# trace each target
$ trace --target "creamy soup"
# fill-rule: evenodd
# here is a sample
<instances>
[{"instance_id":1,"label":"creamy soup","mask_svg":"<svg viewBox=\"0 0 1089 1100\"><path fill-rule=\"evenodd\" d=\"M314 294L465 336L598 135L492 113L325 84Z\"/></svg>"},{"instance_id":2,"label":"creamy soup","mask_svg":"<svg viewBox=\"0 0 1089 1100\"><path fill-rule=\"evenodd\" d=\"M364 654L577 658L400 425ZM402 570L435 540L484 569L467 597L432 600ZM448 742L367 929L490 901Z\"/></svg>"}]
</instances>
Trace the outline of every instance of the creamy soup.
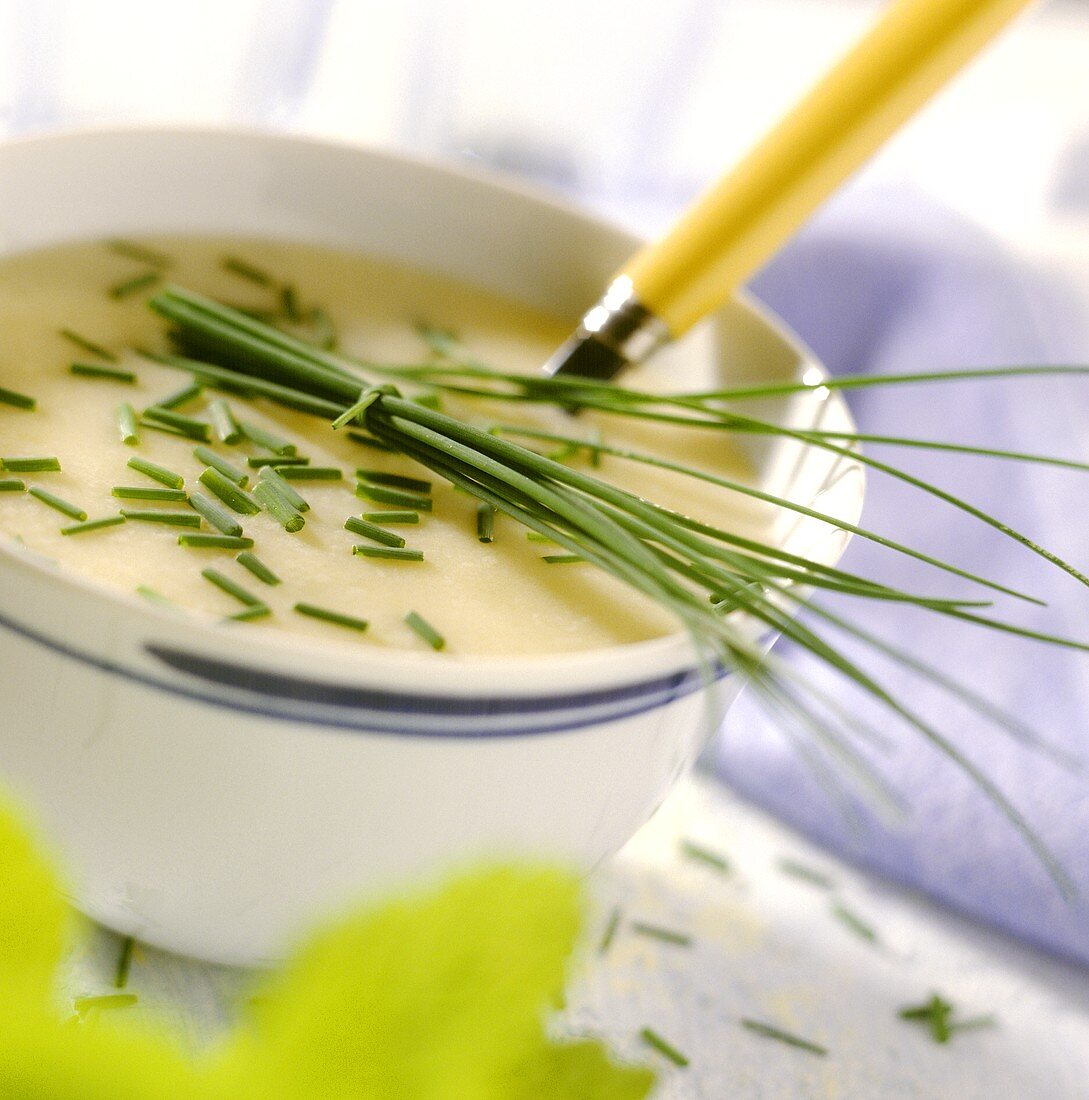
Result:
<instances>
[{"instance_id":1,"label":"creamy soup","mask_svg":"<svg viewBox=\"0 0 1089 1100\"><path fill-rule=\"evenodd\" d=\"M671 615L591 565L545 562L563 549L527 538L527 529L509 517L496 516L492 543L478 540L477 502L403 456L372 450L315 417L208 389L175 409L184 416L208 420L210 402L224 396L236 417L289 441L316 466L340 469L341 480L291 482L310 505L303 528L290 534L268 513L234 517L254 544L251 552L281 581L271 586L237 562L238 549L198 549L179 545L178 534L215 531L134 520L84 533L61 534L76 522L28 491L0 491L0 531L76 573L189 610L227 619L245 605L201 575L210 566L272 609L268 617L230 627L236 630L280 629L367 646L422 649L428 644L404 622L407 613L417 612L444 637L446 654L508 655L582 650L645 639L678 629ZM185 500L118 499L113 488L164 488L127 464L134 456L183 475L185 492L203 491L196 441L141 426L135 446L121 441L116 409L126 401L139 413L193 380L132 350L169 351L163 323L146 306L155 286L135 282L149 266L98 241L43 250L0 260L0 387L36 398L33 412L0 402L0 457L57 456L61 471L1 470L0 479L38 487L100 520L125 510L192 511ZM279 310L285 282L294 287L303 310L318 304L333 321L340 351L377 361L415 363L436 354L419 333L419 323L454 331L466 355L507 371L534 372L565 335L570 324L443 278L325 249L249 240L163 239L145 243L169 257L168 280L250 310ZM443 411L484 423L532 422L552 430L661 454L731 478L746 479L746 464L720 433L630 423L622 419L443 397ZM768 517L736 493L603 455L594 474L684 512L747 535L766 535ZM347 517L403 508L356 495L356 468L432 481L433 511L419 513L418 522L385 526L423 554L422 562L353 556L353 545L374 543L344 528ZM633 385L683 388L684 352L676 348L672 356L628 376ZM209 446L257 483L259 470L247 462L273 453L248 439L226 446L213 433ZM300 601L368 621L363 633L296 612ZM134 384L96 375L96 366L134 373ZM117 356L114 362L60 334L63 329ZM591 470L583 454L570 461ZM73 375L73 362L93 369Z\"/></svg>"}]
</instances>

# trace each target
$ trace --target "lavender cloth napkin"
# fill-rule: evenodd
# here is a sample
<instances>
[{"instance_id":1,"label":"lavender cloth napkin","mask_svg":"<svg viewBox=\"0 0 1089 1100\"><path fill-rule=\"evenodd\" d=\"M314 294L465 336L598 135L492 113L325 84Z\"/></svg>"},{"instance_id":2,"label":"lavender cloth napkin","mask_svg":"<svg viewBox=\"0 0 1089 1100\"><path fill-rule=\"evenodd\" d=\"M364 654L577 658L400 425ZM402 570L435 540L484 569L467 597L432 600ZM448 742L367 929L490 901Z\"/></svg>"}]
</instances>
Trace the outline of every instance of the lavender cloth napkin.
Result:
<instances>
[{"instance_id":1,"label":"lavender cloth napkin","mask_svg":"<svg viewBox=\"0 0 1089 1100\"><path fill-rule=\"evenodd\" d=\"M706 761L734 788L836 851L894 880L922 889L966 914L1085 963L1089 956L1089 654L1066 652L891 605L827 598L825 605L931 662L1029 723L1061 749L1088 762L1081 774L1014 740L936 687L839 636L836 640L942 731L1006 793L1049 845L1080 889L1080 898L1065 901L1020 836L967 777L912 731L891 721L879 705L837 686L836 692L895 742L891 750L866 751L911 808L906 820L888 825L864 799L851 798L859 820L851 820L751 694L738 701ZM1078 303L962 219L912 194L875 192L846 196L789 247L757 278L753 290L793 327L835 374L916 372L962 366L1089 361L1089 331ZM862 430L1041 452L1089 461L1089 377L899 386L858 391L849 399ZM868 527L1048 600L1047 610L999 597L1001 613L1028 627L1089 639L1089 590L1011 541L886 476L871 474L864 522ZM1089 473L875 445L868 450L970 500L1089 571ZM847 552L843 567L905 587L949 594L965 586L856 538ZM781 651L826 685L832 680L808 655L781 643Z\"/></svg>"}]
</instances>

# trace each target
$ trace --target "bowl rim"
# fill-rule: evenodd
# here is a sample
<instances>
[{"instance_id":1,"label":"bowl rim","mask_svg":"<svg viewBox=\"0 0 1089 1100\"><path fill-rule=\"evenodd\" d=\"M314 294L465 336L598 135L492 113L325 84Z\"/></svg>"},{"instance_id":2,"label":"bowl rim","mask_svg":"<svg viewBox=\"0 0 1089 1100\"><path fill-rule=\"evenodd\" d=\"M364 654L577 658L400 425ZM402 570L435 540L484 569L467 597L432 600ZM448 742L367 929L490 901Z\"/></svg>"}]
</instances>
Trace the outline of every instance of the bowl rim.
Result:
<instances>
[{"instance_id":1,"label":"bowl rim","mask_svg":"<svg viewBox=\"0 0 1089 1100\"><path fill-rule=\"evenodd\" d=\"M265 669L298 670L303 661L314 680L410 687L426 673L429 688L440 694L470 695L484 682L493 694L521 693L536 681L539 691L560 684L562 690L641 677L691 671L702 663L696 647L683 629L651 639L565 653L494 655L438 653L428 650L361 649L359 643L314 637L275 627L247 623L245 655L237 653L238 626L190 608L183 615L91 577L56 567L37 552L8 538L0 541L0 569L22 566L72 595L103 602L133 614L137 625L146 624L145 633L185 638L192 650L233 658ZM0 142L0 167L5 157L47 146L127 140L137 143L172 137L207 143L248 143L267 151L329 149L363 160L379 161L457 181L468 181L506 194L625 241L634 249L643 242L632 230L578 200L504 172L408 151L367 145L316 135L277 132L242 126L130 124L79 127L14 137ZM743 288L733 296L738 304L796 353L808 372L816 369L825 378L828 372L810 350L777 315ZM866 481L862 464L853 465L860 475L858 492L845 522L856 523L861 513ZM848 406L836 390L828 398L848 423L854 424ZM846 539L827 564L840 559Z\"/></svg>"}]
</instances>

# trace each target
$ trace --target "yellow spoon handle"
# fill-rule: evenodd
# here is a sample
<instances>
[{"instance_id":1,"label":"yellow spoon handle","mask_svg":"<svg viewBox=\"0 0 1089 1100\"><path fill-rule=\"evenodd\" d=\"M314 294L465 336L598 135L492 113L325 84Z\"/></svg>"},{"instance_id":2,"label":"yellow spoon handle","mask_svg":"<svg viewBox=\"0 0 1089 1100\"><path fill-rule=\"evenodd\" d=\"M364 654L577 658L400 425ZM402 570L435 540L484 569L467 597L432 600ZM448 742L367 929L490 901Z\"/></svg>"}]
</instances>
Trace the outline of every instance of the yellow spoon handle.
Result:
<instances>
[{"instance_id":1,"label":"yellow spoon handle","mask_svg":"<svg viewBox=\"0 0 1089 1100\"><path fill-rule=\"evenodd\" d=\"M823 200L1032 0L894 0L878 23L798 105L732 172L702 195L664 238L640 250L619 274L630 279L636 299L663 322L674 338L722 304L736 287L767 261Z\"/></svg>"}]
</instances>

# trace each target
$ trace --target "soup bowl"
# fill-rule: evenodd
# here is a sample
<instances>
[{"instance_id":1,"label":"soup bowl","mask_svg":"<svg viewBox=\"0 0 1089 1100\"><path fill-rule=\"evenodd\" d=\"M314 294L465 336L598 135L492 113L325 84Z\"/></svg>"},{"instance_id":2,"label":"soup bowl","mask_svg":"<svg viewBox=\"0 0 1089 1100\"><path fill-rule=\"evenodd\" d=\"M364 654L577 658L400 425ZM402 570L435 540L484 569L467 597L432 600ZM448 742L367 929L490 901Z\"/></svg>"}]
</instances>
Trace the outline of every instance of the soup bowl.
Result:
<instances>
[{"instance_id":1,"label":"soup bowl","mask_svg":"<svg viewBox=\"0 0 1089 1100\"><path fill-rule=\"evenodd\" d=\"M544 858L587 869L615 851L642 825L697 756L742 685L738 674L707 678L685 633L592 651L534 657L479 657L366 649L266 630L242 632L197 614L179 614L64 571L9 537L0 538L0 664L5 700L0 726L0 780L30 811L63 860L75 905L100 923L160 947L210 960L250 964L277 959L309 924L352 903L457 865L492 858ZM457 278L574 322L639 241L597 217L505 179L371 150L254 133L129 130L51 136L0 146L0 251L5 254L87 238L184 233L246 235L336 246ZM759 413L787 424L851 431L851 419L838 396L819 386L823 369L780 323L743 295L661 358L661 370L701 383L802 379L813 386L800 395L760 403ZM742 443L761 487L853 523L860 513L865 479L857 462L787 440L755 437ZM831 525L784 512L774 539L830 565L839 558L847 536Z\"/></svg>"}]
</instances>

